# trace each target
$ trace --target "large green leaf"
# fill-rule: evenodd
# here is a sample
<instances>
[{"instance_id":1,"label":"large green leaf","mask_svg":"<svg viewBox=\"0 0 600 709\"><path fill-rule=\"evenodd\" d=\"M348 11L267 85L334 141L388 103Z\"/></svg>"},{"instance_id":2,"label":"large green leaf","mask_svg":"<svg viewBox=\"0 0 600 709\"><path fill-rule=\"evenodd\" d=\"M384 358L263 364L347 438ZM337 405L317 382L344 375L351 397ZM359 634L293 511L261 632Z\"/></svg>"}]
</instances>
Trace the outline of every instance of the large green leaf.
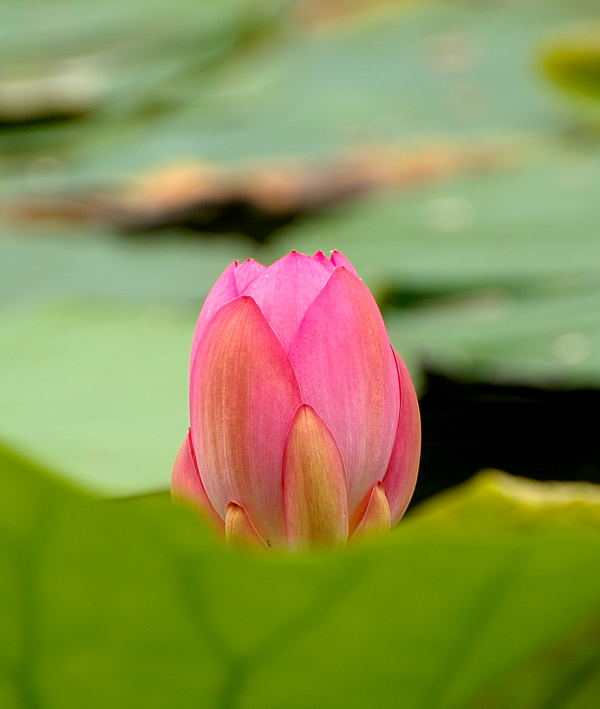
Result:
<instances>
[{"instance_id":1,"label":"large green leaf","mask_svg":"<svg viewBox=\"0 0 600 709\"><path fill-rule=\"evenodd\" d=\"M533 709L552 707L588 709L599 679L600 500L592 486L548 487L490 474L429 504L386 538L344 552L316 555L242 555L223 549L188 511L172 507L164 497L115 502L93 500L46 477L6 452L1 457L0 546L3 573L0 577L0 599L4 608L1 649L0 702L7 709L105 707L270 707L389 707L459 709L482 707Z\"/></svg>"},{"instance_id":2,"label":"large green leaf","mask_svg":"<svg viewBox=\"0 0 600 709\"><path fill-rule=\"evenodd\" d=\"M243 51L247 46L276 28L286 3L279 0L207 0L200 4L187 0L149 0L127 3L110 0L99 5L91 0L58 0L51 6L39 0L24 0L20 4L2 5L0 32L4 59L0 81L0 125L27 126L34 122L57 121L53 131L17 132L18 145L45 145L38 138L45 135L52 146L80 137L79 126L63 128L59 119L86 116L93 135L97 117L111 133L118 128L118 122L144 114L146 119L159 116L185 101L185 93L213 67ZM126 132L132 127L129 122L121 126Z\"/></svg>"},{"instance_id":3,"label":"large green leaf","mask_svg":"<svg viewBox=\"0 0 600 709\"><path fill-rule=\"evenodd\" d=\"M205 77L202 87L190 85L187 100L157 123L148 123L134 132L115 134L117 148L107 150L104 142L88 144L76 167L80 179L91 180L144 168L168 159L194 156L229 162L266 158L323 158L363 145L394 143L413 145L415 140L437 140L441 135L460 139L519 133L535 135L560 129L565 122L560 103L537 74L535 59L538 44L556 24L583 12L578 8L568 9L555 5L541 14L537 5L465 7L450 2L435 6L426 3L401 8L374 20L315 35L289 33Z\"/></svg>"},{"instance_id":4,"label":"large green leaf","mask_svg":"<svg viewBox=\"0 0 600 709\"><path fill-rule=\"evenodd\" d=\"M204 298L217 277L233 258L242 259L250 253L250 243L232 239L182 240L175 233L168 241L142 242L115 238L105 234L69 232L14 236L0 239L0 323L3 345L0 351L0 381L3 403L0 413L0 436L72 478L104 492L123 494L167 486L172 461L187 428L187 384L189 351L195 321Z\"/></svg>"},{"instance_id":5,"label":"large green leaf","mask_svg":"<svg viewBox=\"0 0 600 709\"><path fill-rule=\"evenodd\" d=\"M343 250L386 306L402 305L401 309L388 308L386 312L393 340L418 371L418 362L464 377L496 381L565 386L600 384L600 219L593 187L600 173L597 154L552 153L552 157L526 167L484 177L449 180L428 187L369 198L311 220L290 230L271 252L276 255L290 247L309 252L319 248Z\"/></svg>"},{"instance_id":6,"label":"large green leaf","mask_svg":"<svg viewBox=\"0 0 600 709\"><path fill-rule=\"evenodd\" d=\"M61 185L80 191L84 174L89 174L96 187L144 166L135 160L137 142L144 135L150 142L145 146L159 162L190 158L190 150L161 152L165 117L189 103L190 97L207 94L206 78L211 71L278 30L286 0L207 0L201 3L190 0L145 0L137 2L78 0L58 0L50 4L36 0L0 4L0 41L3 51L0 78L0 148L4 157L0 170L4 193L27 193L40 165L49 164L60 174ZM90 151L101 165L96 168L82 157ZM82 161L84 169L73 171Z\"/></svg>"},{"instance_id":7,"label":"large green leaf","mask_svg":"<svg viewBox=\"0 0 600 709\"><path fill-rule=\"evenodd\" d=\"M581 279L600 275L600 214L596 206L595 187L600 175L600 156L596 153L577 153L552 150L550 156L502 173L442 181L423 188L392 192L359 201L289 229L276 246L277 254L289 248L310 252L319 249L340 249L351 259L370 285L381 294L383 290L392 290L400 294L417 292L426 295L493 285L529 290L553 284L581 286Z\"/></svg>"},{"instance_id":8,"label":"large green leaf","mask_svg":"<svg viewBox=\"0 0 600 709\"><path fill-rule=\"evenodd\" d=\"M597 101L600 96L600 24L596 22L583 25L555 37L544 48L541 59L542 66L547 74L559 87L575 96L592 99Z\"/></svg>"},{"instance_id":9,"label":"large green leaf","mask_svg":"<svg viewBox=\"0 0 600 709\"><path fill-rule=\"evenodd\" d=\"M255 253L252 241L231 237L212 237L193 239L178 232L167 233L164 239L120 238L116 235L87 228L17 230L11 226L0 238L0 302L35 303L70 299L169 305L178 305L198 311L205 296L220 273L234 259L241 261Z\"/></svg>"},{"instance_id":10,"label":"large green leaf","mask_svg":"<svg viewBox=\"0 0 600 709\"><path fill-rule=\"evenodd\" d=\"M458 2L402 4L381 15L316 33L306 32L292 3L233 0L219 3L155 0L150 4L110 2L108 6L62 0L62 13L28 2L29 12L3 12L15 65L20 68L33 54L45 68L56 52L77 58L73 66L99 73L107 88L89 117L73 123L9 133L11 152L57 156L71 185L102 184L167 161L197 159L233 163L248 159L331 156L359 145L406 143L450 136L459 139L520 133L534 137L569 125L560 103L538 74L535 62L539 45L549 32L567 20L587 17L593 7L591 0L574 3L547 2L466 4ZM272 41L257 45L248 40L276 26ZM21 190L20 171L9 170L7 176ZM33 15L36 26L44 27L41 41L30 31Z\"/></svg>"},{"instance_id":11,"label":"large green leaf","mask_svg":"<svg viewBox=\"0 0 600 709\"><path fill-rule=\"evenodd\" d=\"M388 313L387 322L390 334L397 347L414 363L426 363L429 368L461 378L503 383L517 383L550 387L600 387L600 288L595 284L583 290L517 296L505 290L476 292L466 296L439 300L423 306Z\"/></svg>"},{"instance_id":12,"label":"large green leaf","mask_svg":"<svg viewBox=\"0 0 600 709\"><path fill-rule=\"evenodd\" d=\"M3 338L0 371L0 387L3 393L3 405L0 417L0 435L67 476L106 493L124 494L168 485L171 465L188 425L187 406L187 378L189 351L195 316L191 310L187 316L166 306L149 304L142 306L64 304L28 309L15 307L0 315Z\"/></svg>"}]
</instances>

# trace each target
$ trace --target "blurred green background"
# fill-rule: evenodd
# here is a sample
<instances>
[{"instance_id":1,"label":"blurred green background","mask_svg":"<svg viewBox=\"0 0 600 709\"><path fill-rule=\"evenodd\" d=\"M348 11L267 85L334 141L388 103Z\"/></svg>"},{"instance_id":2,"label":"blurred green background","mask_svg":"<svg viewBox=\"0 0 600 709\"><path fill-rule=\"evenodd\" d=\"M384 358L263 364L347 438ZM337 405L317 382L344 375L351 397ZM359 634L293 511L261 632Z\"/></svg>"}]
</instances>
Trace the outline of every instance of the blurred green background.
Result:
<instances>
[{"instance_id":1,"label":"blurred green background","mask_svg":"<svg viewBox=\"0 0 600 709\"><path fill-rule=\"evenodd\" d=\"M600 401L600 13L596 0L182 0L55 0L0 0L0 470L4 481L0 503L2 707L219 707L592 708L600 691L600 519L598 433ZM394 343L408 363L421 395L424 443L414 507L390 538L336 555L254 558L224 550L196 520L166 500L170 467L187 426L187 363L194 320L213 281L232 259L272 262L290 250L342 250L378 297ZM486 468L563 484L520 482L490 473L424 501Z\"/></svg>"}]
</instances>

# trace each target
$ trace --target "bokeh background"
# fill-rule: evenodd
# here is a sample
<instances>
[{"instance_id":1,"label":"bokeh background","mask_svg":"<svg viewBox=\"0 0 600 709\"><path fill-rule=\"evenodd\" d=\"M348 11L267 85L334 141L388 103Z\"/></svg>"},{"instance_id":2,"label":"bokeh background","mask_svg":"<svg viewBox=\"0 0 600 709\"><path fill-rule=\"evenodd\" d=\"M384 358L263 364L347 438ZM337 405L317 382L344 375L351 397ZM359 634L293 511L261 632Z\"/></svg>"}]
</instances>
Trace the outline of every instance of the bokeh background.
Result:
<instances>
[{"instance_id":1,"label":"bokeh background","mask_svg":"<svg viewBox=\"0 0 600 709\"><path fill-rule=\"evenodd\" d=\"M0 426L5 492L8 626L3 707L256 706L548 707L592 707L600 686L598 542L598 498L594 487L528 487L488 474L463 489L420 503L489 467L536 480L600 482L597 415L600 408L600 14L596 0L133 0L21 0L0 2ZM163 499L172 462L187 426L187 365L194 320L213 281L232 259L271 262L290 251L342 250L353 262L381 304L393 342L409 365L421 397L424 436L421 475L404 535L340 558L261 561L232 556ZM337 605L339 590L353 577L370 579ZM41 560L37 548L48 538L54 540ZM141 618L162 618L152 631ZM309 618L317 629L299 637ZM286 633L298 642L284 651ZM198 611L209 597L212 611Z\"/></svg>"}]
</instances>

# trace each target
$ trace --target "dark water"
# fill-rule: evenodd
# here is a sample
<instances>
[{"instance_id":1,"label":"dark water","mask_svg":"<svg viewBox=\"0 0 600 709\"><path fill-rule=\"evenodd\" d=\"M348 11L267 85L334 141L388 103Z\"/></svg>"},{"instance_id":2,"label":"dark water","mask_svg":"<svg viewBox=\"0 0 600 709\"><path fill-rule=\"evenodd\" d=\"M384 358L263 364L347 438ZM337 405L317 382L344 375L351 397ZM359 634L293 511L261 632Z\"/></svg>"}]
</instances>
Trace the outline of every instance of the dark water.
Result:
<instances>
[{"instance_id":1,"label":"dark water","mask_svg":"<svg viewBox=\"0 0 600 709\"><path fill-rule=\"evenodd\" d=\"M482 468L494 467L516 475L542 480L589 481L600 484L600 391L588 390L559 391L522 387L459 382L434 374L428 374L426 392L420 402L423 428L423 445L420 475L413 500L414 504L467 479Z\"/></svg>"}]
</instances>

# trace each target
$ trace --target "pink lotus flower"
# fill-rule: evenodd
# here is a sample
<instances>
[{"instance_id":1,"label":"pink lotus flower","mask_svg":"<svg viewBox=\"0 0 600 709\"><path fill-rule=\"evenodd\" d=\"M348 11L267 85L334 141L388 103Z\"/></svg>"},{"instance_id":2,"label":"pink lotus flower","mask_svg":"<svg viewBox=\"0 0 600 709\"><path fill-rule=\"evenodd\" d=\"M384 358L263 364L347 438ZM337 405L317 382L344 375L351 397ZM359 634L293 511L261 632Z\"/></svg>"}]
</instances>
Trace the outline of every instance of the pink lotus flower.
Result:
<instances>
[{"instance_id":1,"label":"pink lotus flower","mask_svg":"<svg viewBox=\"0 0 600 709\"><path fill-rule=\"evenodd\" d=\"M420 420L416 395L407 369L390 344L380 312L372 296L348 260L337 251L328 259L321 251L312 256L292 252L268 268L253 260L229 265L207 296L198 320L192 347L190 387L191 427L175 461L172 480L173 494L194 501L214 519L230 541L297 547L345 543L350 537L387 529L402 516L414 491L420 452Z\"/></svg>"}]
</instances>

